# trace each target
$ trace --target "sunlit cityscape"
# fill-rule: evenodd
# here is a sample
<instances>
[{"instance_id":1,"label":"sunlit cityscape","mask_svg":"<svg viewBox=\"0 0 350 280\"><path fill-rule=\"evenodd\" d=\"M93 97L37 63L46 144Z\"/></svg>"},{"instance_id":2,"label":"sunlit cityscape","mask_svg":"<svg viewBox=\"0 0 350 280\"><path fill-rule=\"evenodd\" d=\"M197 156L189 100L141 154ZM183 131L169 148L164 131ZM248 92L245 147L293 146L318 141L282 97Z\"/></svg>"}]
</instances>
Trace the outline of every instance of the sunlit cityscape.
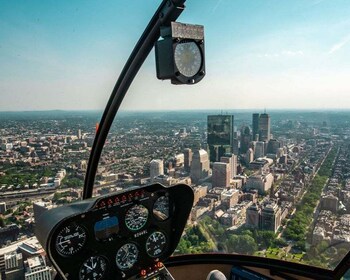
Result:
<instances>
[{"instance_id":1,"label":"sunlit cityscape","mask_svg":"<svg viewBox=\"0 0 350 280\"><path fill-rule=\"evenodd\" d=\"M277 111L259 113L242 111L228 113L183 111L168 113L121 113L109 134L99 165L95 181L94 196L105 194L135 186L158 183L168 187L182 182L193 187L195 200L185 233L174 254L182 254L206 252L221 252L247 254L309 264L333 269L348 252L350 247L350 169L348 149L350 132L348 121L349 111L316 112L298 111L283 112ZM98 112L19 112L15 113L2 113L0 136L1 142L0 158L1 226L0 234L1 248L0 271L5 279L32 279L36 273L50 278L54 271L45 256L44 251L34 237L36 219L46 210L81 199L85 172L99 116Z\"/></svg>"}]
</instances>

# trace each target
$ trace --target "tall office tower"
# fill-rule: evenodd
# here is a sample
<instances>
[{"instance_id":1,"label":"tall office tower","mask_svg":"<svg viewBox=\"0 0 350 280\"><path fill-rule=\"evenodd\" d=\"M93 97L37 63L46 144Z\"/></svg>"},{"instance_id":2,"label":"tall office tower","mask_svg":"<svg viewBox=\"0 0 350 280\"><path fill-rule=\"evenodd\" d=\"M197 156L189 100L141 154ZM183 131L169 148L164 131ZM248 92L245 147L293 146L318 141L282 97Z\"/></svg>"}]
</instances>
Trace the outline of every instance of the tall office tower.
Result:
<instances>
[{"instance_id":1,"label":"tall office tower","mask_svg":"<svg viewBox=\"0 0 350 280\"><path fill-rule=\"evenodd\" d=\"M267 153L273 154L277 154L278 153L278 149L281 147L281 143L278 140L274 139L270 139L267 145Z\"/></svg>"},{"instance_id":2,"label":"tall office tower","mask_svg":"<svg viewBox=\"0 0 350 280\"><path fill-rule=\"evenodd\" d=\"M238 138L234 138L233 141L232 149L232 153L237 154L238 156L239 152L239 142Z\"/></svg>"},{"instance_id":3,"label":"tall office tower","mask_svg":"<svg viewBox=\"0 0 350 280\"><path fill-rule=\"evenodd\" d=\"M215 162L219 161L221 156L225 153L232 152L233 147L234 133L234 115L209 115L207 121L207 134L208 132L207 140L210 156L210 161Z\"/></svg>"},{"instance_id":4,"label":"tall office tower","mask_svg":"<svg viewBox=\"0 0 350 280\"><path fill-rule=\"evenodd\" d=\"M215 187L222 187L224 188L229 187L230 183L231 173L230 166L228 163L222 162L214 162L213 167L212 182L212 186Z\"/></svg>"},{"instance_id":5,"label":"tall office tower","mask_svg":"<svg viewBox=\"0 0 350 280\"><path fill-rule=\"evenodd\" d=\"M259 142L256 142L254 153L254 158L256 159L262 157L264 157L265 153L265 143L261 141L257 141Z\"/></svg>"},{"instance_id":6,"label":"tall office tower","mask_svg":"<svg viewBox=\"0 0 350 280\"><path fill-rule=\"evenodd\" d=\"M264 206L261 212L261 230L267 230L272 231L276 233L281 224L281 208L275 203L273 202Z\"/></svg>"},{"instance_id":7,"label":"tall office tower","mask_svg":"<svg viewBox=\"0 0 350 280\"><path fill-rule=\"evenodd\" d=\"M26 270L25 275L25 280L51 280L52 278L52 270L50 267L46 266L46 264L45 260L43 256L39 255L31 258L28 258L25 262L25 266Z\"/></svg>"},{"instance_id":8,"label":"tall office tower","mask_svg":"<svg viewBox=\"0 0 350 280\"><path fill-rule=\"evenodd\" d=\"M201 149L194 151L192 158L192 161L190 175L193 183L197 184L200 180L206 178L209 174L210 165L209 160L208 154L205 150Z\"/></svg>"},{"instance_id":9,"label":"tall office tower","mask_svg":"<svg viewBox=\"0 0 350 280\"><path fill-rule=\"evenodd\" d=\"M151 183L153 183L155 177L159 176L160 175L164 175L164 167L163 160L157 159L156 160L152 160L150 163L150 175Z\"/></svg>"},{"instance_id":10,"label":"tall office tower","mask_svg":"<svg viewBox=\"0 0 350 280\"><path fill-rule=\"evenodd\" d=\"M271 137L270 128L270 118L269 114L264 113L262 114L254 113L253 116L253 140L257 141L262 141L267 142L269 141Z\"/></svg>"},{"instance_id":11,"label":"tall office tower","mask_svg":"<svg viewBox=\"0 0 350 280\"><path fill-rule=\"evenodd\" d=\"M221 162L228 163L230 167L231 178L233 179L237 174L237 156L234 154L228 153L223 155L220 159Z\"/></svg>"},{"instance_id":12,"label":"tall office tower","mask_svg":"<svg viewBox=\"0 0 350 280\"><path fill-rule=\"evenodd\" d=\"M261 141L268 142L270 139L270 117L268 114L264 113L262 114L260 114L259 121L259 141Z\"/></svg>"},{"instance_id":13,"label":"tall office tower","mask_svg":"<svg viewBox=\"0 0 350 280\"><path fill-rule=\"evenodd\" d=\"M252 141L258 141L257 137L255 136L259 134L259 124L260 114L258 113L253 113L252 126Z\"/></svg>"},{"instance_id":14,"label":"tall office tower","mask_svg":"<svg viewBox=\"0 0 350 280\"><path fill-rule=\"evenodd\" d=\"M187 148L184 151L184 165L185 171L190 172L190 169L192 160L192 156L193 154L191 149Z\"/></svg>"},{"instance_id":15,"label":"tall office tower","mask_svg":"<svg viewBox=\"0 0 350 280\"><path fill-rule=\"evenodd\" d=\"M78 131L77 135L78 139L82 139L82 136L81 129L78 129Z\"/></svg>"},{"instance_id":16,"label":"tall office tower","mask_svg":"<svg viewBox=\"0 0 350 280\"><path fill-rule=\"evenodd\" d=\"M240 148L240 153L242 154L246 153L249 148L249 143L251 142L252 138L251 132L249 127L247 126L243 126L241 130Z\"/></svg>"},{"instance_id":17,"label":"tall office tower","mask_svg":"<svg viewBox=\"0 0 350 280\"><path fill-rule=\"evenodd\" d=\"M11 280L24 279L24 264L23 260L22 253L17 253L15 250L4 255L5 263L5 279L7 280Z\"/></svg>"},{"instance_id":18,"label":"tall office tower","mask_svg":"<svg viewBox=\"0 0 350 280\"><path fill-rule=\"evenodd\" d=\"M254 160L254 152L252 148L249 148L246 154L245 160L247 164L248 164Z\"/></svg>"}]
</instances>

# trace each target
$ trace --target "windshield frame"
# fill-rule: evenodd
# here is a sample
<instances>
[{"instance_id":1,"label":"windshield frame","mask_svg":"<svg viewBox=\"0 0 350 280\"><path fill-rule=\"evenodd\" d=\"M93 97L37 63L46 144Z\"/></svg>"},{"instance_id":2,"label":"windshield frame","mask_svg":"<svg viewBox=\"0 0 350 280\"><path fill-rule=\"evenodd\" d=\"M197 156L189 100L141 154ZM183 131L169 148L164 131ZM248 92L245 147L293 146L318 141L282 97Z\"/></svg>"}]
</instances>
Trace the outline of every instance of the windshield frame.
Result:
<instances>
[{"instance_id":1,"label":"windshield frame","mask_svg":"<svg viewBox=\"0 0 350 280\"><path fill-rule=\"evenodd\" d=\"M185 8L184 4L187 0L163 0L159 7L151 19L133 50L122 71L119 77L108 101L95 137L88 164L84 185L84 190L83 199L91 198L92 194L96 172L103 148L112 124L123 100L130 86L139 70L153 48L154 44L160 38L160 26L169 25L171 21L175 21ZM219 253L196 254L195 260L192 255L184 255L172 256L165 262L167 266L172 267L191 264L204 264L211 263L215 264L219 263L224 264L251 266L269 269L272 275L285 276L281 271L315 278L316 279L340 279L349 268L350 258L350 251L333 270L297 263L289 262L281 260L266 258L248 255Z\"/></svg>"}]
</instances>

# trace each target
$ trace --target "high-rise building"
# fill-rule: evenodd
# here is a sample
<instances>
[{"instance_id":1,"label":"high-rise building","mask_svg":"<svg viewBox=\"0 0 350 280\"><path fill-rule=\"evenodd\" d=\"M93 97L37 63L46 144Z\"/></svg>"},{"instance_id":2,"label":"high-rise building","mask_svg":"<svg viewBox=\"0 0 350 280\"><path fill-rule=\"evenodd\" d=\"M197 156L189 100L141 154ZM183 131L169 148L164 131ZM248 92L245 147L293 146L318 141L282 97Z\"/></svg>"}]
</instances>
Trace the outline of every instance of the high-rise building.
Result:
<instances>
[{"instance_id":1,"label":"high-rise building","mask_svg":"<svg viewBox=\"0 0 350 280\"><path fill-rule=\"evenodd\" d=\"M152 184L153 182L155 177L159 176L160 175L164 175L164 165L163 160L157 159L150 161L150 177Z\"/></svg>"},{"instance_id":2,"label":"high-rise building","mask_svg":"<svg viewBox=\"0 0 350 280\"><path fill-rule=\"evenodd\" d=\"M259 141L261 141L268 142L270 139L270 118L269 114L263 113L264 114L260 114L259 121Z\"/></svg>"},{"instance_id":3,"label":"high-rise building","mask_svg":"<svg viewBox=\"0 0 350 280\"><path fill-rule=\"evenodd\" d=\"M5 263L5 279L8 280L13 280L24 279L24 264L22 254L15 251L8 253L4 255Z\"/></svg>"},{"instance_id":4,"label":"high-rise building","mask_svg":"<svg viewBox=\"0 0 350 280\"><path fill-rule=\"evenodd\" d=\"M253 124L252 122L253 130L253 140L256 141L262 141L267 142L269 141L271 137L270 126L270 118L269 114L265 113L261 114L255 113L253 115Z\"/></svg>"},{"instance_id":5,"label":"high-rise building","mask_svg":"<svg viewBox=\"0 0 350 280\"><path fill-rule=\"evenodd\" d=\"M25 263L25 271L26 269L25 276L25 280L51 280L52 278L52 270L50 267L46 266L46 263L44 257L40 255L30 258L29 257Z\"/></svg>"},{"instance_id":6,"label":"high-rise building","mask_svg":"<svg viewBox=\"0 0 350 280\"><path fill-rule=\"evenodd\" d=\"M221 157L220 160L222 162L228 163L230 167L231 178L233 179L237 174L237 156L234 154L229 153L227 154L223 154L225 155Z\"/></svg>"},{"instance_id":7,"label":"high-rise building","mask_svg":"<svg viewBox=\"0 0 350 280\"><path fill-rule=\"evenodd\" d=\"M246 213L246 225L249 227L259 229L260 227L261 210L255 202L254 204L253 204L247 208Z\"/></svg>"},{"instance_id":8,"label":"high-rise building","mask_svg":"<svg viewBox=\"0 0 350 280\"><path fill-rule=\"evenodd\" d=\"M254 152L252 148L249 148L246 154L245 160L247 164L251 163L254 159Z\"/></svg>"},{"instance_id":9,"label":"high-rise building","mask_svg":"<svg viewBox=\"0 0 350 280\"><path fill-rule=\"evenodd\" d=\"M78 139L82 139L82 136L81 129L78 129L77 135Z\"/></svg>"},{"instance_id":10,"label":"high-rise building","mask_svg":"<svg viewBox=\"0 0 350 280\"><path fill-rule=\"evenodd\" d=\"M219 161L221 156L225 153L232 152L234 139L234 115L209 115L207 121L207 131L208 133L207 140L210 156L210 161L215 162Z\"/></svg>"},{"instance_id":11,"label":"high-rise building","mask_svg":"<svg viewBox=\"0 0 350 280\"><path fill-rule=\"evenodd\" d=\"M190 170L192 159L192 154L193 154L191 149L187 148L184 151L184 167L185 171L190 172Z\"/></svg>"},{"instance_id":12,"label":"high-rise building","mask_svg":"<svg viewBox=\"0 0 350 280\"><path fill-rule=\"evenodd\" d=\"M231 172L231 168L229 164L230 163L220 162L215 162L213 165L212 182L212 186L215 187L223 187L225 188L229 186L230 184Z\"/></svg>"},{"instance_id":13,"label":"high-rise building","mask_svg":"<svg viewBox=\"0 0 350 280\"><path fill-rule=\"evenodd\" d=\"M252 139L252 137L250 129L248 126L243 126L241 130L240 147L240 153L242 154L246 153L249 148L249 144Z\"/></svg>"},{"instance_id":14,"label":"high-rise building","mask_svg":"<svg viewBox=\"0 0 350 280\"><path fill-rule=\"evenodd\" d=\"M253 114L252 125L252 141L257 141L259 140L257 136L258 134L259 136L259 123L260 115L259 113L255 113Z\"/></svg>"},{"instance_id":15,"label":"high-rise building","mask_svg":"<svg viewBox=\"0 0 350 280\"><path fill-rule=\"evenodd\" d=\"M208 154L205 150L202 149L194 151L192 158L192 161L190 175L193 183L197 184L200 180L205 178L208 177L209 173L210 166Z\"/></svg>"},{"instance_id":16,"label":"high-rise building","mask_svg":"<svg viewBox=\"0 0 350 280\"><path fill-rule=\"evenodd\" d=\"M276 233L281 224L281 209L277 204L273 202L268 204L264 206L261 212L261 230L265 230L272 231Z\"/></svg>"},{"instance_id":17,"label":"high-rise building","mask_svg":"<svg viewBox=\"0 0 350 280\"><path fill-rule=\"evenodd\" d=\"M272 154L276 154L278 153L278 149L281 147L281 143L275 139L270 139L267 145L267 153Z\"/></svg>"},{"instance_id":18,"label":"high-rise building","mask_svg":"<svg viewBox=\"0 0 350 280\"><path fill-rule=\"evenodd\" d=\"M265 143L261 141L257 141L259 142L256 142L254 153L254 158L256 159L262 157L264 157L265 153Z\"/></svg>"}]
</instances>

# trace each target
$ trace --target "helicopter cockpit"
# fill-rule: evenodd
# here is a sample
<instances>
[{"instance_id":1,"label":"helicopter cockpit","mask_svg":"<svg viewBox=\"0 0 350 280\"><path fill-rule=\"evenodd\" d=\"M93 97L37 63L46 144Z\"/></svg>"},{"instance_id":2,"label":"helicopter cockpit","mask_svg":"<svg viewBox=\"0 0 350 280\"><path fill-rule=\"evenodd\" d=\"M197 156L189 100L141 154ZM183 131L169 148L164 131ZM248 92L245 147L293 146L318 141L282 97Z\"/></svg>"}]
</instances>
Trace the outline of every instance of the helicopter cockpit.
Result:
<instances>
[{"instance_id":1,"label":"helicopter cockpit","mask_svg":"<svg viewBox=\"0 0 350 280\"><path fill-rule=\"evenodd\" d=\"M0 167L0 179L18 166L30 166L23 173L40 172L39 186L30 185L22 192L47 191L55 207L35 217L35 234L47 255L48 263L57 273L54 279L105 280L113 279L150 280L173 279L214 280L348 279L346 274L350 267L350 137L348 101L349 51L349 4L338 0L339 7L329 0L297 1L218 1L152 0L158 7L155 11L143 1L129 1L124 5L112 1L106 4L91 2L78 5L63 3L62 12L46 6L41 9L50 28L42 28L37 11L32 11L37 34L46 34L39 44L22 31L21 43L14 44L13 48L27 44L46 55L43 59L23 52L16 69L21 69L25 63L38 63L28 73L32 80L39 76L47 77L52 99L39 94L46 83L32 85L24 78L34 95L20 104L44 102L58 108L100 108L94 98L102 94L117 70L113 60L130 54L119 76L101 116L100 111L88 120L81 111L71 118L78 122L73 127L63 111L62 122L55 119L44 120L43 136L37 127L28 133L22 126L24 142L0 130L6 139L1 141L0 150L5 171ZM50 163L55 169L67 167L69 176L52 179L50 187L45 172ZM11 75L12 63L5 64L8 92L24 92ZM121 43L132 43L140 27L144 30L132 51ZM9 17L4 20L9 27L15 17L11 3L6 3ZM0 47L11 54L12 40L4 40ZM89 26L83 33L73 19L81 12L81 26ZM58 84L67 81L77 80L83 88ZM81 41L75 52L71 48L75 38ZM10 39L15 28L1 31ZM67 193L74 193L69 200L61 199ZM151 19L145 17L144 10L152 13ZM121 15L119 21L115 16L115 9ZM18 184L21 171L14 178ZM0 188L17 188L10 184ZM24 7L19 13L26 15ZM27 20L22 25L28 28Z\"/></svg>"}]
</instances>

